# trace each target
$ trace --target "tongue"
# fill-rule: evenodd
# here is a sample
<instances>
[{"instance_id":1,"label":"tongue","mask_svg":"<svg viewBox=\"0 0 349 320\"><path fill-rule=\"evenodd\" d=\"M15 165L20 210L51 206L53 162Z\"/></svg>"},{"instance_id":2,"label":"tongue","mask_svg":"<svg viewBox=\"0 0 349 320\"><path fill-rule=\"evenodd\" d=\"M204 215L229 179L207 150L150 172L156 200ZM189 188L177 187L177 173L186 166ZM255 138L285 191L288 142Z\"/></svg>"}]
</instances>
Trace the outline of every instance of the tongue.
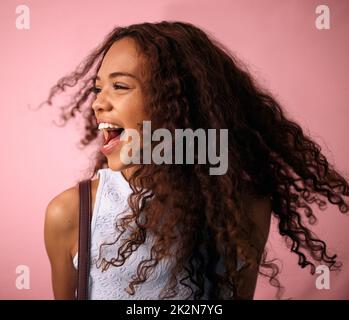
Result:
<instances>
[{"instance_id":1,"label":"tongue","mask_svg":"<svg viewBox=\"0 0 349 320\"><path fill-rule=\"evenodd\" d=\"M120 135L121 131L122 130L113 130L109 132L110 138L111 141L113 139Z\"/></svg>"},{"instance_id":2,"label":"tongue","mask_svg":"<svg viewBox=\"0 0 349 320\"><path fill-rule=\"evenodd\" d=\"M114 130L108 131L108 141L107 139L106 144L113 139L117 137L122 133L123 129L118 129Z\"/></svg>"}]
</instances>

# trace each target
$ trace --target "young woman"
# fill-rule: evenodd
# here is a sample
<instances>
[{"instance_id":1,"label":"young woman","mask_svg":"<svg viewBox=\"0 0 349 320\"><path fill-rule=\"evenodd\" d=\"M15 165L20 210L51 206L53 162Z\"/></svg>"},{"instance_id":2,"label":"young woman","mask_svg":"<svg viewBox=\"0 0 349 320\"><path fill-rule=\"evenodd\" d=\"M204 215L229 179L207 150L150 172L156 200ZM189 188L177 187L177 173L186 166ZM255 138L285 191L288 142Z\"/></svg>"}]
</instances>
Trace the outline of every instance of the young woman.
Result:
<instances>
[{"instance_id":1,"label":"young woman","mask_svg":"<svg viewBox=\"0 0 349 320\"><path fill-rule=\"evenodd\" d=\"M271 214L277 219L280 234L284 236L291 251L298 255L300 267L310 266L311 273L315 273L315 263L327 264L332 271L340 266L335 255L329 255L324 242L316 237L306 225L317 220L309 204L315 202L322 209L327 201L338 206L340 212L348 212L348 205L342 197L348 195L348 182L327 160L316 143L306 136L300 126L286 117L282 108L272 95L258 86L252 77L230 52L205 32L188 23L164 21L160 23L145 23L115 28L73 73L61 79L51 91L48 101L68 87L78 87L71 103L63 108L62 118L66 122L80 112L84 115L86 134L82 142L84 146L105 137L104 145L113 137L114 143L97 151L92 177L92 201L93 205L89 299L253 299L258 273L267 276L272 284L280 289L277 265L266 260L265 244L268 238ZM143 121L150 121L152 132L163 127L173 133L177 129L228 129L228 165L225 174L211 175L209 163L198 163L198 148L194 151L196 160L193 164L153 163L124 164L121 155L125 142L117 135L128 129L134 129L141 134ZM47 206L45 224L45 243L52 269L53 292L56 299L75 299L77 269L79 193L78 186L73 186L56 196ZM159 141L152 141L151 148L155 148Z\"/></svg>"}]
</instances>

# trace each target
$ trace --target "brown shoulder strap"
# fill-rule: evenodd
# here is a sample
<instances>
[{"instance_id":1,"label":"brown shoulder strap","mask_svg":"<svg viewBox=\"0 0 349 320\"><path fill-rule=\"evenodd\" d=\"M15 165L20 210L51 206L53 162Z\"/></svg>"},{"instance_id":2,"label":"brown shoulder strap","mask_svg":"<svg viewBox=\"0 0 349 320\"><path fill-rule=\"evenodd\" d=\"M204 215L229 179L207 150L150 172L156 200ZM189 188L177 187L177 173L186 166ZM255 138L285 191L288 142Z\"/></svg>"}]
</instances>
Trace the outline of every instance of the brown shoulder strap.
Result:
<instances>
[{"instance_id":1,"label":"brown shoulder strap","mask_svg":"<svg viewBox=\"0 0 349 320\"><path fill-rule=\"evenodd\" d=\"M78 259L78 273L77 296L77 300L88 300L88 285L90 266L90 242L91 220L92 215L91 208L92 204L91 197L91 179L79 182L79 196L80 201L79 214L79 236Z\"/></svg>"}]
</instances>

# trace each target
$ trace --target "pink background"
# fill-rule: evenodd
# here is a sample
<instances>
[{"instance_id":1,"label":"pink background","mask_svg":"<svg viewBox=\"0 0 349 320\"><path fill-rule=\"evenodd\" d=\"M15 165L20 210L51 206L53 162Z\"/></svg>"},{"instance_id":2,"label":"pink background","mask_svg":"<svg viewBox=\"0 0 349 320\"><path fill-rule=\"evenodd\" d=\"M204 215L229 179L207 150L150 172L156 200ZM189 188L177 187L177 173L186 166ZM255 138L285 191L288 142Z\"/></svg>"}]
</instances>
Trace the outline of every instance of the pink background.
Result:
<instances>
[{"instance_id":1,"label":"pink background","mask_svg":"<svg viewBox=\"0 0 349 320\"><path fill-rule=\"evenodd\" d=\"M323 151L348 178L348 163L349 149L347 141L349 86L348 78L349 64L349 46L348 42L349 20L349 2L345 0L327 1L298 0L278 1L267 0L167 1L106 1L0 1L1 60L1 135L3 140L0 159L2 174L0 211L1 215L0 232L0 299L52 299L50 269L44 246L43 233L44 212L48 203L54 196L77 183L84 176L92 149L81 151L76 148L82 129L73 122L61 129L51 124L52 119L57 119L55 109L47 107L35 112L28 110L28 105L35 107L46 98L49 89L60 77L73 69L103 38L114 26L148 21L179 20L191 22L209 31L243 59L262 83L273 92L285 107L289 115L301 123L323 147ZM283 260L283 270L280 279L286 290L284 298L305 299L349 299L349 258L348 241L349 217L340 214L336 207L329 205L327 212L317 212L321 219L315 230L339 256L344 263L342 273L331 275L331 290L318 290L315 286L316 276L310 276L309 270L300 269L297 264L297 257L286 250L282 238L272 231L269 246L273 256ZM319 30L315 28L315 7L325 3L330 7L331 21L331 30ZM17 30L15 26L16 15L15 9L18 4L26 4L30 9L30 30ZM17 265L27 265L30 269L30 289L18 290L15 285ZM265 280L259 279L255 299L273 299L275 291Z\"/></svg>"}]
</instances>

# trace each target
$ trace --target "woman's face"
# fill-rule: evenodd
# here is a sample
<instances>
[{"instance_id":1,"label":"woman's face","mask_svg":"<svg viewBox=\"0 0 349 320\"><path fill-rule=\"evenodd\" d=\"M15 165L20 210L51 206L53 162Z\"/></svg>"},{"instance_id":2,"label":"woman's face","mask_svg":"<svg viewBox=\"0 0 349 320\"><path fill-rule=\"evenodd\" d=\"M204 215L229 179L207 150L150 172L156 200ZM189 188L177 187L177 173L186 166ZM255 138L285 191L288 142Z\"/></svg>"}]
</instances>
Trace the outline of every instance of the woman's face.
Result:
<instances>
[{"instance_id":1,"label":"woman's face","mask_svg":"<svg viewBox=\"0 0 349 320\"><path fill-rule=\"evenodd\" d=\"M144 109L145 100L144 83L144 57L137 51L136 42L131 38L124 38L115 42L107 52L98 71L96 79L96 99L93 103L92 107L99 123L104 122L116 124L125 129L135 129L140 132L139 128L143 120L147 120ZM115 171L122 171L126 177L128 176L127 169L133 165L125 165L120 159L120 151L123 144L127 143L127 141L119 141L118 146L114 148L112 152L106 155L109 168Z\"/></svg>"}]
</instances>

